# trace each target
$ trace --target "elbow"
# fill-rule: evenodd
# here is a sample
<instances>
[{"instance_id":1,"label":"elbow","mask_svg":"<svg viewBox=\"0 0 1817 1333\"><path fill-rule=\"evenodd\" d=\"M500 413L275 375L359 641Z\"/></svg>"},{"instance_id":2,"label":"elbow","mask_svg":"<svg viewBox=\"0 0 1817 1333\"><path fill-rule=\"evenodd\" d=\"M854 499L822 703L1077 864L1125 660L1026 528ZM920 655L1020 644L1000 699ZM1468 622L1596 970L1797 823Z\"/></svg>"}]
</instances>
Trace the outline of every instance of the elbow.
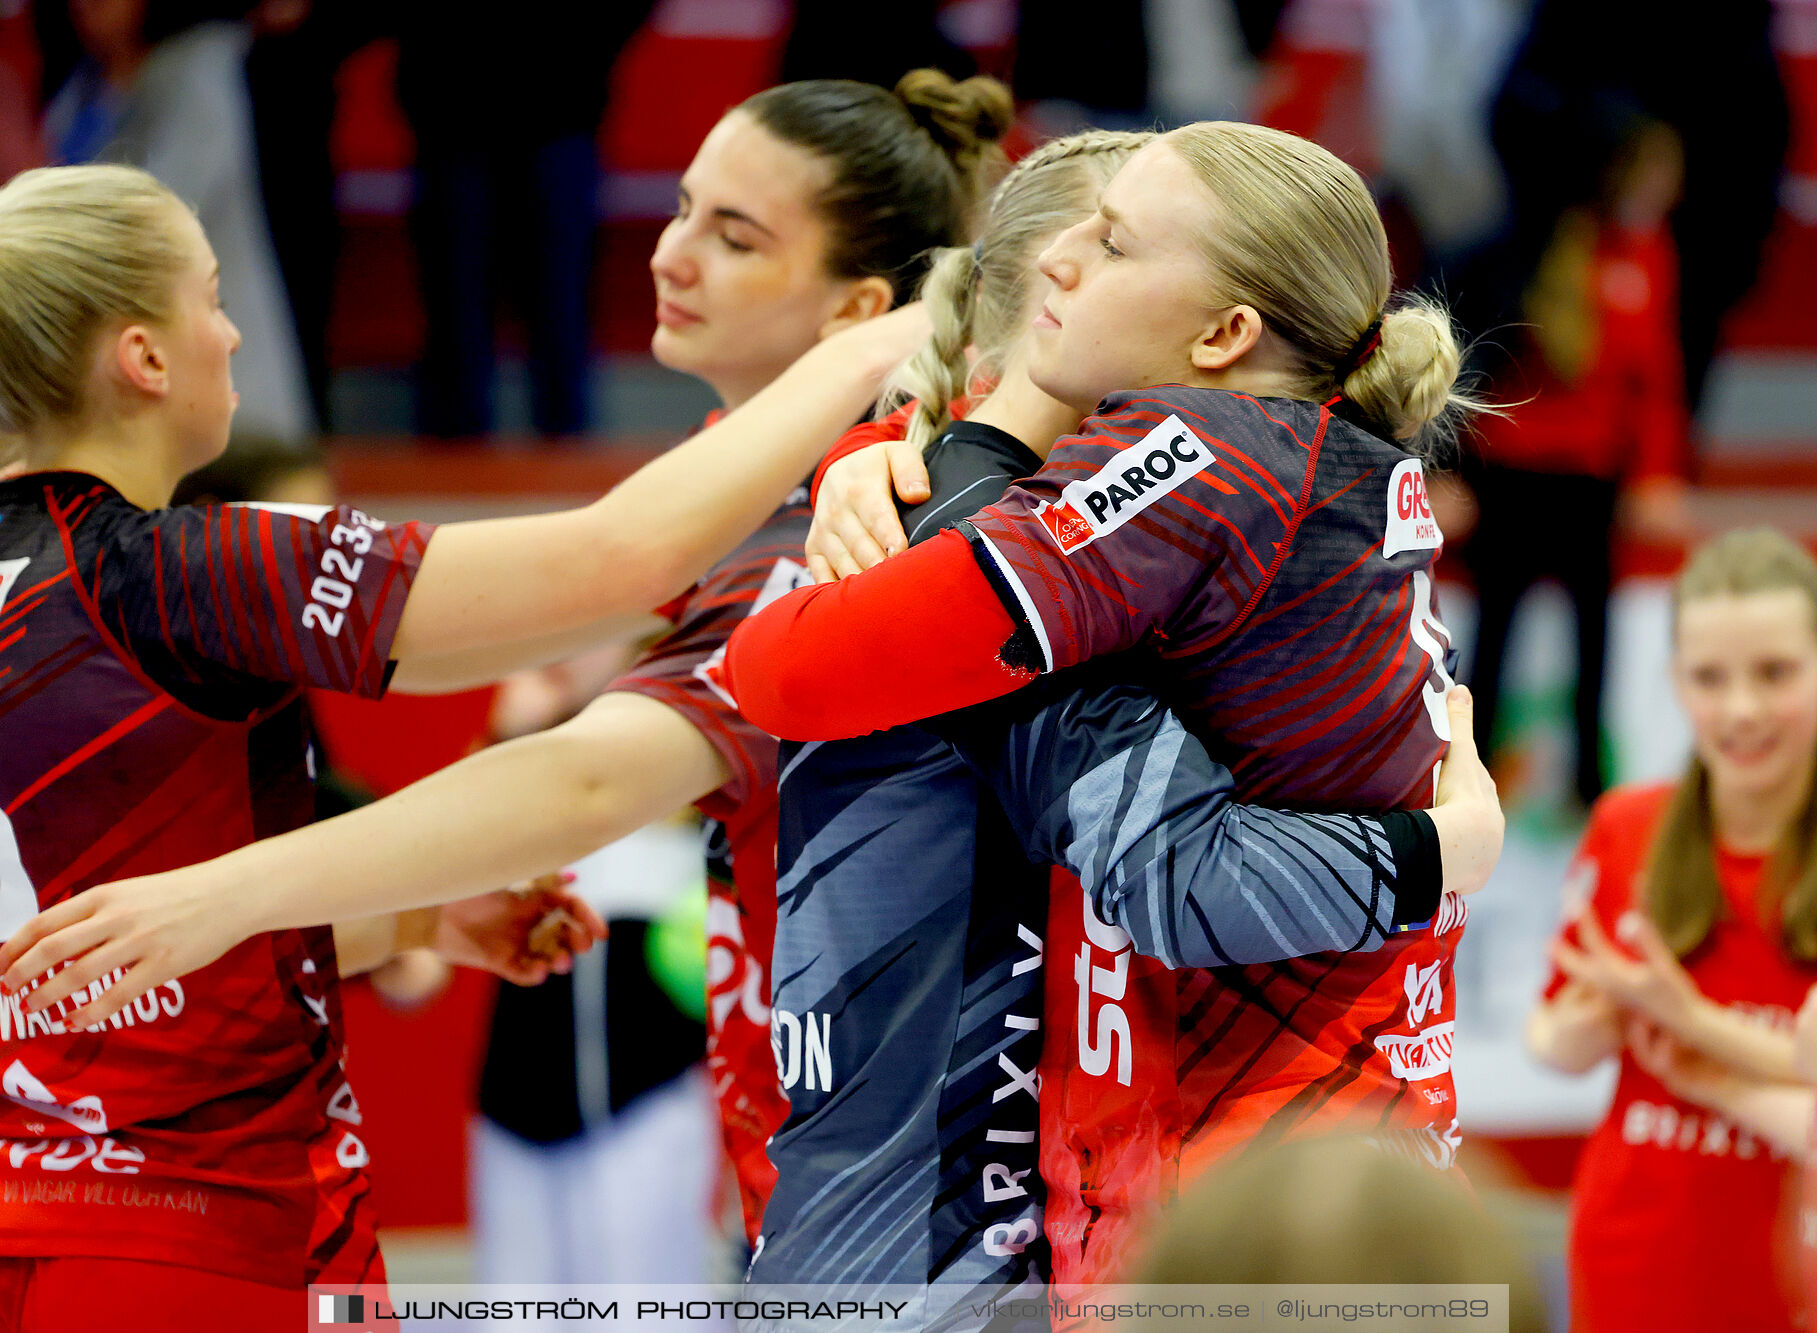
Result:
<instances>
[{"instance_id":1,"label":"elbow","mask_svg":"<svg viewBox=\"0 0 1817 1333\"><path fill-rule=\"evenodd\" d=\"M693 563L683 561L672 552L667 558L655 560L646 570L642 592L635 605L623 609L634 611L650 611L686 594L704 577L706 572Z\"/></svg>"},{"instance_id":2,"label":"elbow","mask_svg":"<svg viewBox=\"0 0 1817 1333\"><path fill-rule=\"evenodd\" d=\"M613 760L624 756L589 732L585 713L554 728L503 743L515 747L536 747L540 809L549 813L533 822L540 826L532 836L540 858L546 853L546 869L573 862L635 830L636 825L629 816L626 784L632 776Z\"/></svg>"},{"instance_id":3,"label":"elbow","mask_svg":"<svg viewBox=\"0 0 1817 1333\"><path fill-rule=\"evenodd\" d=\"M563 865L579 859L634 832L639 825L632 812L625 788L626 774L622 771L612 772L604 761L604 747L579 745L570 769L568 807L571 811L569 846L561 858Z\"/></svg>"},{"instance_id":4,"label":"elbow","mask_svg":"<svg viewBox=\"0 0 1817 1333\"><path fill-rule=\"evenodd\" d=\"M666 549L666 544L658 543L653 550L638 550L609 544L601 548L595 575L587 584L596 591L594 603L586 608L586 619L593 620L630 613L648 612L690 591L703 572L681 558L681 553Z\"/></svg>"}]
</instances>

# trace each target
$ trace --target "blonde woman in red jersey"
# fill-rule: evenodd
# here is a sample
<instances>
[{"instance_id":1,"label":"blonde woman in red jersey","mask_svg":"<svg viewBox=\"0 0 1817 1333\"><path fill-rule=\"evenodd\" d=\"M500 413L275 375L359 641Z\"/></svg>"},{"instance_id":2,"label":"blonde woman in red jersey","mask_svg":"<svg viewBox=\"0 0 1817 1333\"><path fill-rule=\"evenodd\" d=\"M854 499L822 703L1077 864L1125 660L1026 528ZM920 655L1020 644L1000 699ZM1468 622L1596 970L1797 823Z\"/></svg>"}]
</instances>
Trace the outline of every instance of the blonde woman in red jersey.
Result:
<instances>
[{"instance_id":1,"label":"blonde woman in red jersey","mask_svg":"<svg viewBox=\"0 0 1817 1333\"><path fill-rule=\"evenodd\" d=\"M236 403L230 365L240 335L222 306L214 255L192 213L148 174L119 166L25 172L0 190L0 425L21 447L24 472L0 483L0 928L10 932L43 906L75 900L109 876L167 869L308 821L309 742L298 685L378 696L391 684L463 684L569 651L610 631L613 619L675 594L752 527L874 395L883 374L920 332L914 319L871 322L825 344L772 388L593 505L568 513L444 526L381 523L347 507L310 514L168 506L176 480L222 452ZM305 1281L383 1284L353 1091L342 1071L336 951L328 929L266 933L99 1024L63 1005L28 1016L14 994L0 1009L0 1186L0 1319L26 1333L68 1326L72 1309L95 1327L191 1328L201 1307L214 1328L268 1330L301 1316ZM105 967L81 986L92 1001L117 978ZM345 858L332 873L355 880L365 873Z\"/></svg>"},{"instance_id":2,"label":"blonde woman in red jersey","mask_svg":"<svg viewBox=\"0 0 1817 1333\"><path fill-rule=\"evenodd\" d=\"M1794 1059L1793 1020L1817 979L1817 562L1780 533L1756 530L1728 534L1696 551L1675 588L1674 677L1695 740L1691 768L1678 784L1617 789L1593 808L1576 867L1589 897L1552 946L1555 970L1528 1026L1528 1044L1542 1063L1579 1074L1614 1056L1621 1063L1614 1101L1586 1147L1575 1182L1569 1255L1574 1329L1605 1333L1742 1328L1761 1333L1804 1326L1789 1269L1796 1133L1786 1111L1809 1098Z\"/></svg>"},{"instance_id":3,"label":"blonde woman in red jersey","mask_svg":"<svg viewBox=\"0 0 1817 1333\"><path fill-rule=\"evenodd\" d=\"M1000 696L1041 674L1129 648L1159 659L1160 695L1233 773L1240 799L1329 810L1423 806L1445 741L1446 632L1431 610L1430 564L1442 539L1425 506L1420 464L1401 445L1466 398L1453 389L1459 356L1444 311L1419 300L1394 300L1381 221L1359 177L1315 144L1260 127L1210 122L1164 135L1132 157L1104 191L1095 215L1063 232L1039 259L1045 301L1031 327L1027 372L1033 386L1086 419L1033 477L951 530L838 584L798 592L747 622L731 640L727 677L746 714L782 735L811 741L853 736ZM1108 1281L1127 1271L1153 1207L1202 1167L1247 1144L1347 1130L1367 1131L1392 1150L1448 1167L1459 1146L1450 1056L1456 999L1451 972L1465 907L1448 895L1432 919L1392 935L1379 950L1233 967L1213 954L1136 957L1131 929L1101 919L1076 897L1051 919L1046 954L1075 964L1046 971L1040 1150L1056 1281ZM828 669L858 656L892 664L888 675Z\"/></svg>"}]
</instances>

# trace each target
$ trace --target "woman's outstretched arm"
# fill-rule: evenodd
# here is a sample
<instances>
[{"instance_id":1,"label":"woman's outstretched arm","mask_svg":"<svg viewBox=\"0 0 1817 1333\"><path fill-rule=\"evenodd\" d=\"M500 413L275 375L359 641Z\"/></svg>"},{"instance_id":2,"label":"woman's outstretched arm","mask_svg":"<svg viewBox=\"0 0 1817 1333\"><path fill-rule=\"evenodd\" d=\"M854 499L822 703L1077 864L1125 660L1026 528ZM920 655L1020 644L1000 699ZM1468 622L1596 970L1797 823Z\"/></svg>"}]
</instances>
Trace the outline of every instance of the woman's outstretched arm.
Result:
<instances>
[{"instance_id":1,"label":"woman's outstretched arm","mask_svg":"<svg viewBox=\"0 0 1817 1333\"><path fill-rule=\"evenodd\" d=\"M183 869L94 887L46 910L14 934L0 951L1 984L16 993L53 968L63 967L26 1000L33 1009L61 1003L120 967L126 975L67 1019L82 1027L101 1021L150 987L204 965L249 936L274 929L334 922L461 899L562 866L719 788L732 774L720 752L679 712L639 694L610 692L560 727L488 748L368 806Z\"/></svg>"},{"instance_id":2,"label":"woman's outstretched arm","mask_svg":"<svg viewBox=\"0 0 1817 1333\"><path fill-rule=\"evenodd\" d=\"M621 614L647 611L685 590L754 530L812 470L817 460L871 404L886 373L923 337L927 321L918 307L908 307L838 332L815 346L750 401L633 474L605 496L584 508L559 513L448 524L437 529L420 562L390 653L400 663L519 641L538 642Z\"/></svg>"}]
</instances>

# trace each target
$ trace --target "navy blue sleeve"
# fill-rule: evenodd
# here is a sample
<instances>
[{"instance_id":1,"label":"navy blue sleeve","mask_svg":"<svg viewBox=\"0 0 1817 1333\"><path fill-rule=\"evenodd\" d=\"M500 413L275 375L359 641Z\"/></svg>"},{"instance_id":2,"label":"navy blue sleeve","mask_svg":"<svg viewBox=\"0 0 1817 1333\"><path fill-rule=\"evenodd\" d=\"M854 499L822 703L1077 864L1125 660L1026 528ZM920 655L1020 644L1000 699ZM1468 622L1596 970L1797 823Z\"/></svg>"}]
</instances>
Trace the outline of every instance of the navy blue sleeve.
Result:
<instances>
[{"instance_id":1,"label":"navy blue sleeve","mask_svg":"<svg viewBox=\"0 0 1817 1333\"><path fill-rule=\"evenodd\" d=\"M1371 951L1401 925L1426 920L1436 909L1443 881L1435 833L1424 811L1371 816L1296 813L1236 803L1231 775L1129 669L1134 664L1109 660L1049 678L1000 701L950 715L933 725L992 788L1029 854L1078 875L1100 918L1127 931L1137 951L1179 968L1264 962L1328 951Z\"/></svg>"}]
</instances>

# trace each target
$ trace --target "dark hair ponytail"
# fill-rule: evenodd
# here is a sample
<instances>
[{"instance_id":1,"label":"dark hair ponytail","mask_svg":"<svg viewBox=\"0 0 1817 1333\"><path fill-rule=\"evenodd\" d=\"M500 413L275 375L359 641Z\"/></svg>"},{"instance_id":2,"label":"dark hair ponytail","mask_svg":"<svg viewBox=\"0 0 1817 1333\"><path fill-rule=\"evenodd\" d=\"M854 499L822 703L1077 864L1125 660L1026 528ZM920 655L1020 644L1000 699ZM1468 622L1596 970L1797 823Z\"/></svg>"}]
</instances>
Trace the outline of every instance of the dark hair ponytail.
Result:
<instances>
[{"instance_id":1,"label":"dark hair ponytail","mask_svg":"<svg viewBox=\"0 0 1817 1333\"><path fill-rule=\"evenodd\" d=\"M806 150L828 163L830 181L815 203L830 231L827 268L838 277L882 276L891 282L897 303L910 298L921 279L934 249L969 242L977 208L1005 163L997 144L1011 125L1014 104L1007 87L982 75L957 82L939 70L921 69L905 74L894 90L847 80L808 80L780 85L752 96L739 107L777 138Z\"/></svg>"}]
</instances>

